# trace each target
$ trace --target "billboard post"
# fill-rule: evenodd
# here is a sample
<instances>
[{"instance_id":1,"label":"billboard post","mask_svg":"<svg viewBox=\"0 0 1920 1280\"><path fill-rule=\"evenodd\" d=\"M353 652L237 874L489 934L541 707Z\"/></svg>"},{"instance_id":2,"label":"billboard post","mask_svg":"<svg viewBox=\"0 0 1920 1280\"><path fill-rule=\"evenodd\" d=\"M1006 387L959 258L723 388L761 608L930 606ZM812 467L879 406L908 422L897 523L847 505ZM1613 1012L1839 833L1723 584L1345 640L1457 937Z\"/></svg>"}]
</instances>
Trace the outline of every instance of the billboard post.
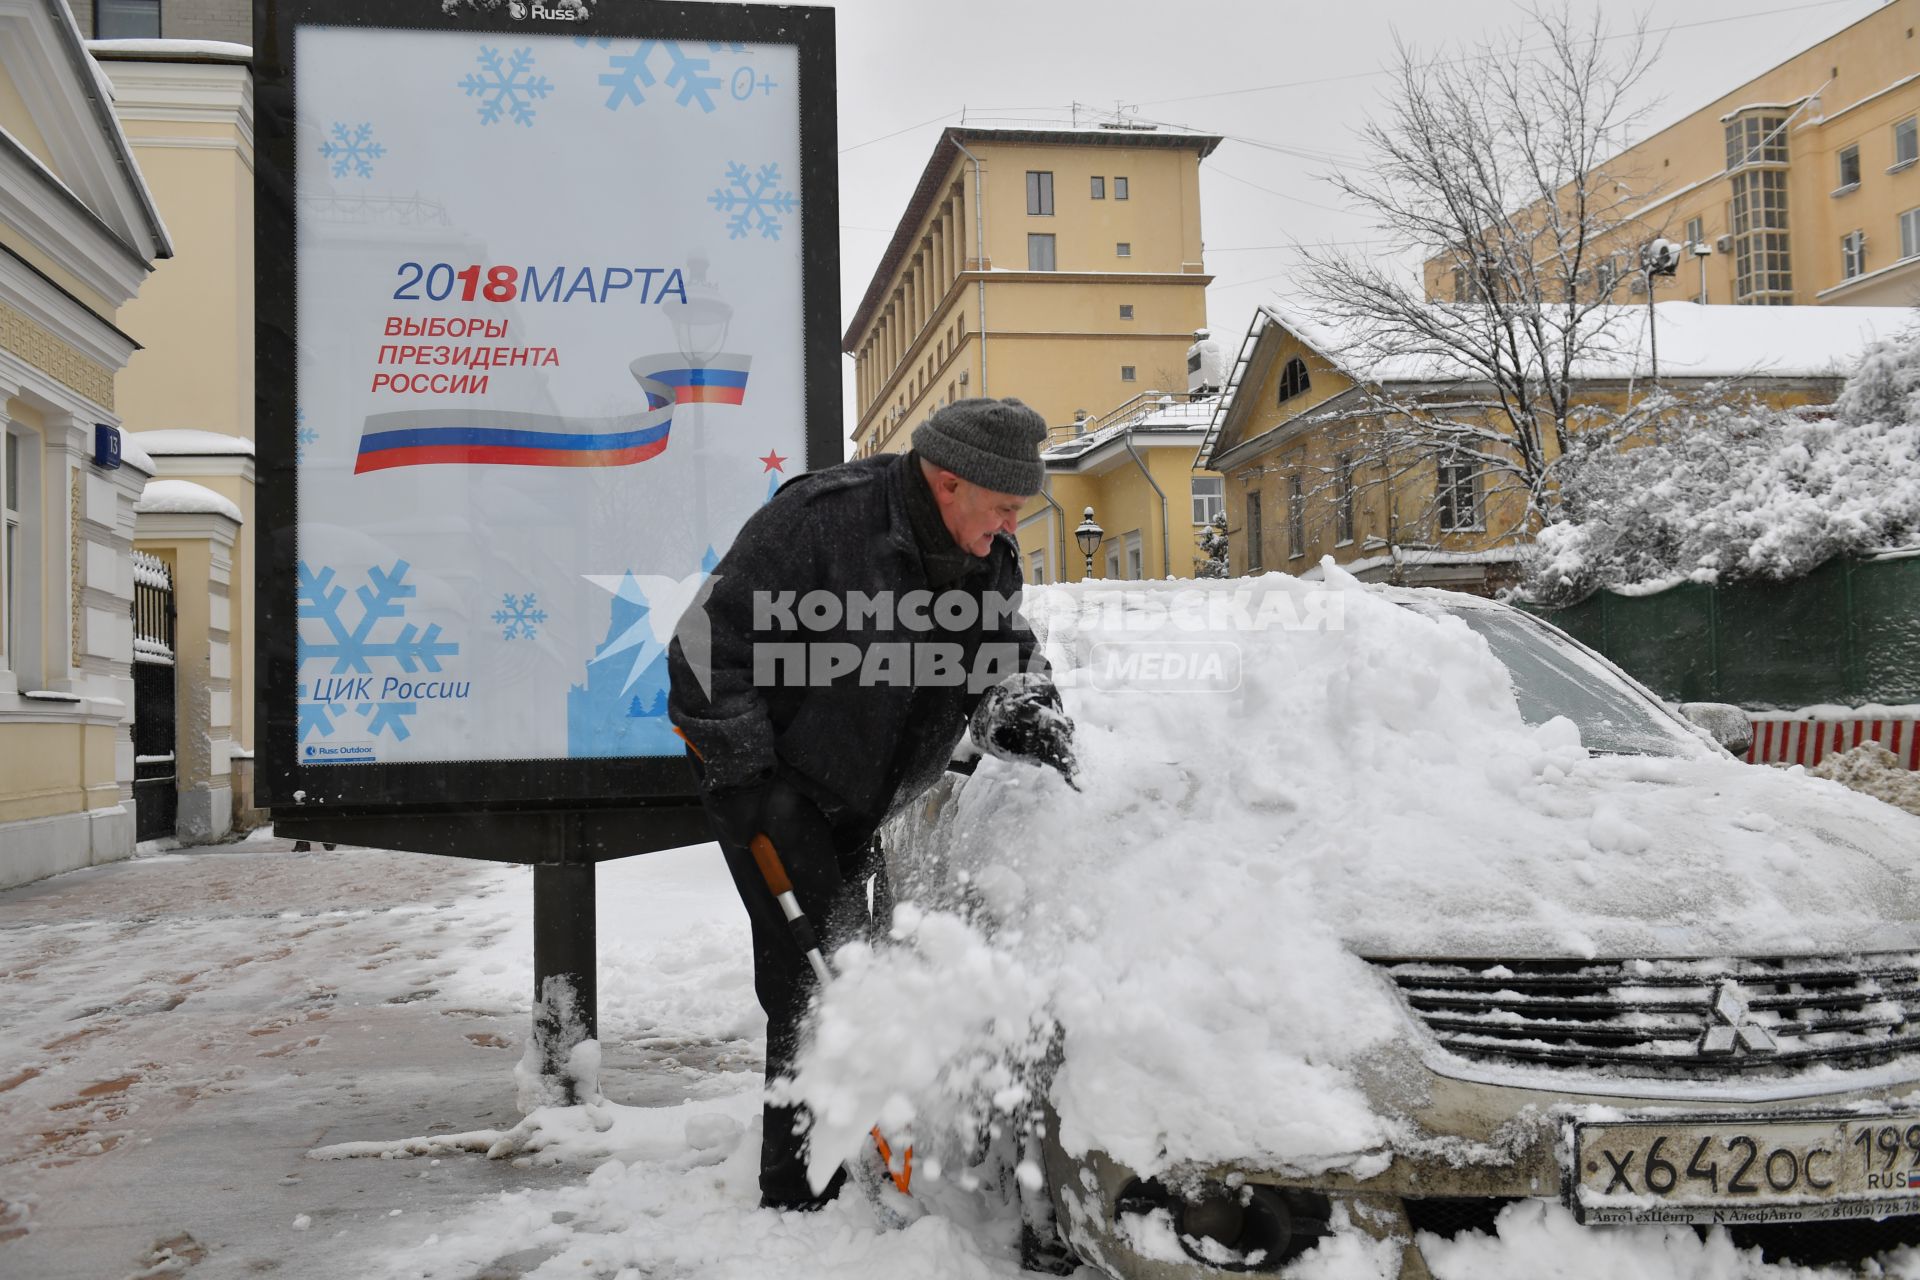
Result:
<instances>
[{"instance_id":1,"label":"billboard post","mask_svg":"<svg viewBox=\"0 0 1920 1280\"><path fill-rule=\"evenodd\" d=\"M255 580L263 737L256 797L286 836L535 865L536 998L561 978L574 1010L535 1022L550 1065L571 1048L539 1025L593 1027L593 865L710 838L666 710L666 644L678 619L746 519L786 477L841 460L833 12L827 8L570 0L256 0L256 430L263 491Z\"/></svg>"}]
</instances>

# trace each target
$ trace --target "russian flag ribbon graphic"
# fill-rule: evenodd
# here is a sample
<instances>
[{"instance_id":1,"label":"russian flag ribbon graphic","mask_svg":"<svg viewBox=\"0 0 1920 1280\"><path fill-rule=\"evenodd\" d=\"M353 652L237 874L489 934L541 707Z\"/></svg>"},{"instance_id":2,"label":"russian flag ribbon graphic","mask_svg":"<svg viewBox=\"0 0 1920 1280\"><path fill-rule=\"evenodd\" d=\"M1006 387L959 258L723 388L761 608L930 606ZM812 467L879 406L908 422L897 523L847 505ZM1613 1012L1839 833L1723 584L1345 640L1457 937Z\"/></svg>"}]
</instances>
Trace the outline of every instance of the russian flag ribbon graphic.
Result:
<instances>
[{"instance_id":1,"label":"russian flag ribbon graphic","mask_svg":"<svg viewBox=\"0 0 1920 1280\"><path fill-rule=\"evenodd\" d=\"M686 367L686 357L676 354L639 357L629 365L647 400L647 411L615 418L574 418L486 409L411 410L371 415L366 419L355 467L355 474L406 466L480 463L531 466L607 467L628 465L650 459L666 449L674 411L683 404L742 404L752 358L724 352L702 367Z\"/></svg>"}]
</instances>

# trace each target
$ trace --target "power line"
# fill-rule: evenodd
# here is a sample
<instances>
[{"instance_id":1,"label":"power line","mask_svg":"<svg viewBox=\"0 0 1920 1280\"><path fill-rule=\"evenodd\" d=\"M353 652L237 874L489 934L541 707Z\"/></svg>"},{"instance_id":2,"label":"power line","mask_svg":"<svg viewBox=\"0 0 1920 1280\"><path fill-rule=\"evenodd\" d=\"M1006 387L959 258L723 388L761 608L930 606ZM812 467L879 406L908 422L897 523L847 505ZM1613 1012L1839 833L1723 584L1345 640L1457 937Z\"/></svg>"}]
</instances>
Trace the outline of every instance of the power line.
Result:
<instances>
[{"instance_id":1,"label":"power line","mask_svg":"<svg viewBox=\"0 0 1920 1280\"><path fill-rule=\"evenodd\" d=\"M1218 175L1265 193L1309 207L1350 217L1351 210L1320 204L1258 184L1215 166L1209 166L1204 172Z\"/></svg>"},{"instance_id":2,"label":"power line","mask_svg":"<svg viewBox=\"0 0 1920 1280\"><path fill-rule=\"evenodd\" d=\"M1774 9L1685 23L1677 23L1644 32L1634 31L1598 37L1597 43L1645 35L1657 35L1669 32L1745 21L1843 4L1855 3L1859 0L1813 0L1811 2ZM1393 74L1392 68L1379 68L1373 70L1284 82L1149 101L1140 105L1159 105L1334 83ZM1485 60L1494 55L1481 54L1445 59L1436 59L1417 65L1422 69L1447 65L1464 65ZM1498 56L1539 51L1547 46L1535 46L1504 52Z\"/></svg>"},{"instance_id":3,"label":"power line","mask_svg":"<svg viewBox=\"0 0 1920 1280\"><path fill-rule=\"evenodd\" d=\"M929 119L893 132L842 148L838 154L843 155L863 148L939 122L959 113L961 109L957 108L949 110Z\"/></svg>"}]
</instances>

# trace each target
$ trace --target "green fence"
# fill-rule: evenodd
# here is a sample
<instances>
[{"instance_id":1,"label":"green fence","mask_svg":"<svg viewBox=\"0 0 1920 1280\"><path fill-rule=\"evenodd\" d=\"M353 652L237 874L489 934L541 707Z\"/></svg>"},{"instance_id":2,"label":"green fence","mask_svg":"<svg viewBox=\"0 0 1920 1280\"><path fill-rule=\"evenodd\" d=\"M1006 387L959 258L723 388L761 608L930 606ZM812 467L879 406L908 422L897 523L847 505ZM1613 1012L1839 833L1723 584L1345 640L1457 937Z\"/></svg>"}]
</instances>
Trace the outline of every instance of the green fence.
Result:
<instances>
[{"instance_id":1,"label":"green fence","mask_svg":"<svg viewBox=\"0 0 1920 1280\"><path fill-rule=\"evenodd\" d=\"M1803 578L1788 582L1747 581L1714 587L1686 583L1646 597L1603 592L1569 608L1531 610L1604 654L1669 701L1727 701L1750 709L1795 708L1822 703L1846 705L1920 703L1920 556L1908 555L1865 560L1835 559Z\"/></svg>"}]
</instances>

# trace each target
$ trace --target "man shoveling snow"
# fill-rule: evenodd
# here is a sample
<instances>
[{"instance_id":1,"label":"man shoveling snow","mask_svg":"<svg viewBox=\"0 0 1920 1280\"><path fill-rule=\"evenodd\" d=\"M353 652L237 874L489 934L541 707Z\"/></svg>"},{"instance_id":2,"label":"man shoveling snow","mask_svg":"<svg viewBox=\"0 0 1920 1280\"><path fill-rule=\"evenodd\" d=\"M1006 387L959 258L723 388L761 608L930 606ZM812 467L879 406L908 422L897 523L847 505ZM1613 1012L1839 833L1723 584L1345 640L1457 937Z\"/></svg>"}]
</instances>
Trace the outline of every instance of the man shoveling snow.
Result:
<instances>
[{"instance_id":1,"label":"man shoveling snow","mask_svg":"<svg viewBox=\"0 0 1920 1280\"><path fill-rule=\"evenodd\" d=\"M770 1086L790 1075L817 976L751 849L758 836L771 846L824 956L885 922L889 893L874 837L883 822L939 779L971 722L974 744L1001 758L1048 765L1072 778L1072 727L1018 607L1022 579L1014 536L1021 507L1041 487L1044 420L1016 400L968 399L936 412L914 432L912 452L864 459L797 477L750 519L677 630L670 651L672 720L688 743L705 805L752 925L756 994L768 1017L766 1075ZM844 1169L818 1191L808 1182L803 1109L767 1101L759 1182L764 1207L815 1209L838 1193Z\"/></svg>"}]
</instances>

